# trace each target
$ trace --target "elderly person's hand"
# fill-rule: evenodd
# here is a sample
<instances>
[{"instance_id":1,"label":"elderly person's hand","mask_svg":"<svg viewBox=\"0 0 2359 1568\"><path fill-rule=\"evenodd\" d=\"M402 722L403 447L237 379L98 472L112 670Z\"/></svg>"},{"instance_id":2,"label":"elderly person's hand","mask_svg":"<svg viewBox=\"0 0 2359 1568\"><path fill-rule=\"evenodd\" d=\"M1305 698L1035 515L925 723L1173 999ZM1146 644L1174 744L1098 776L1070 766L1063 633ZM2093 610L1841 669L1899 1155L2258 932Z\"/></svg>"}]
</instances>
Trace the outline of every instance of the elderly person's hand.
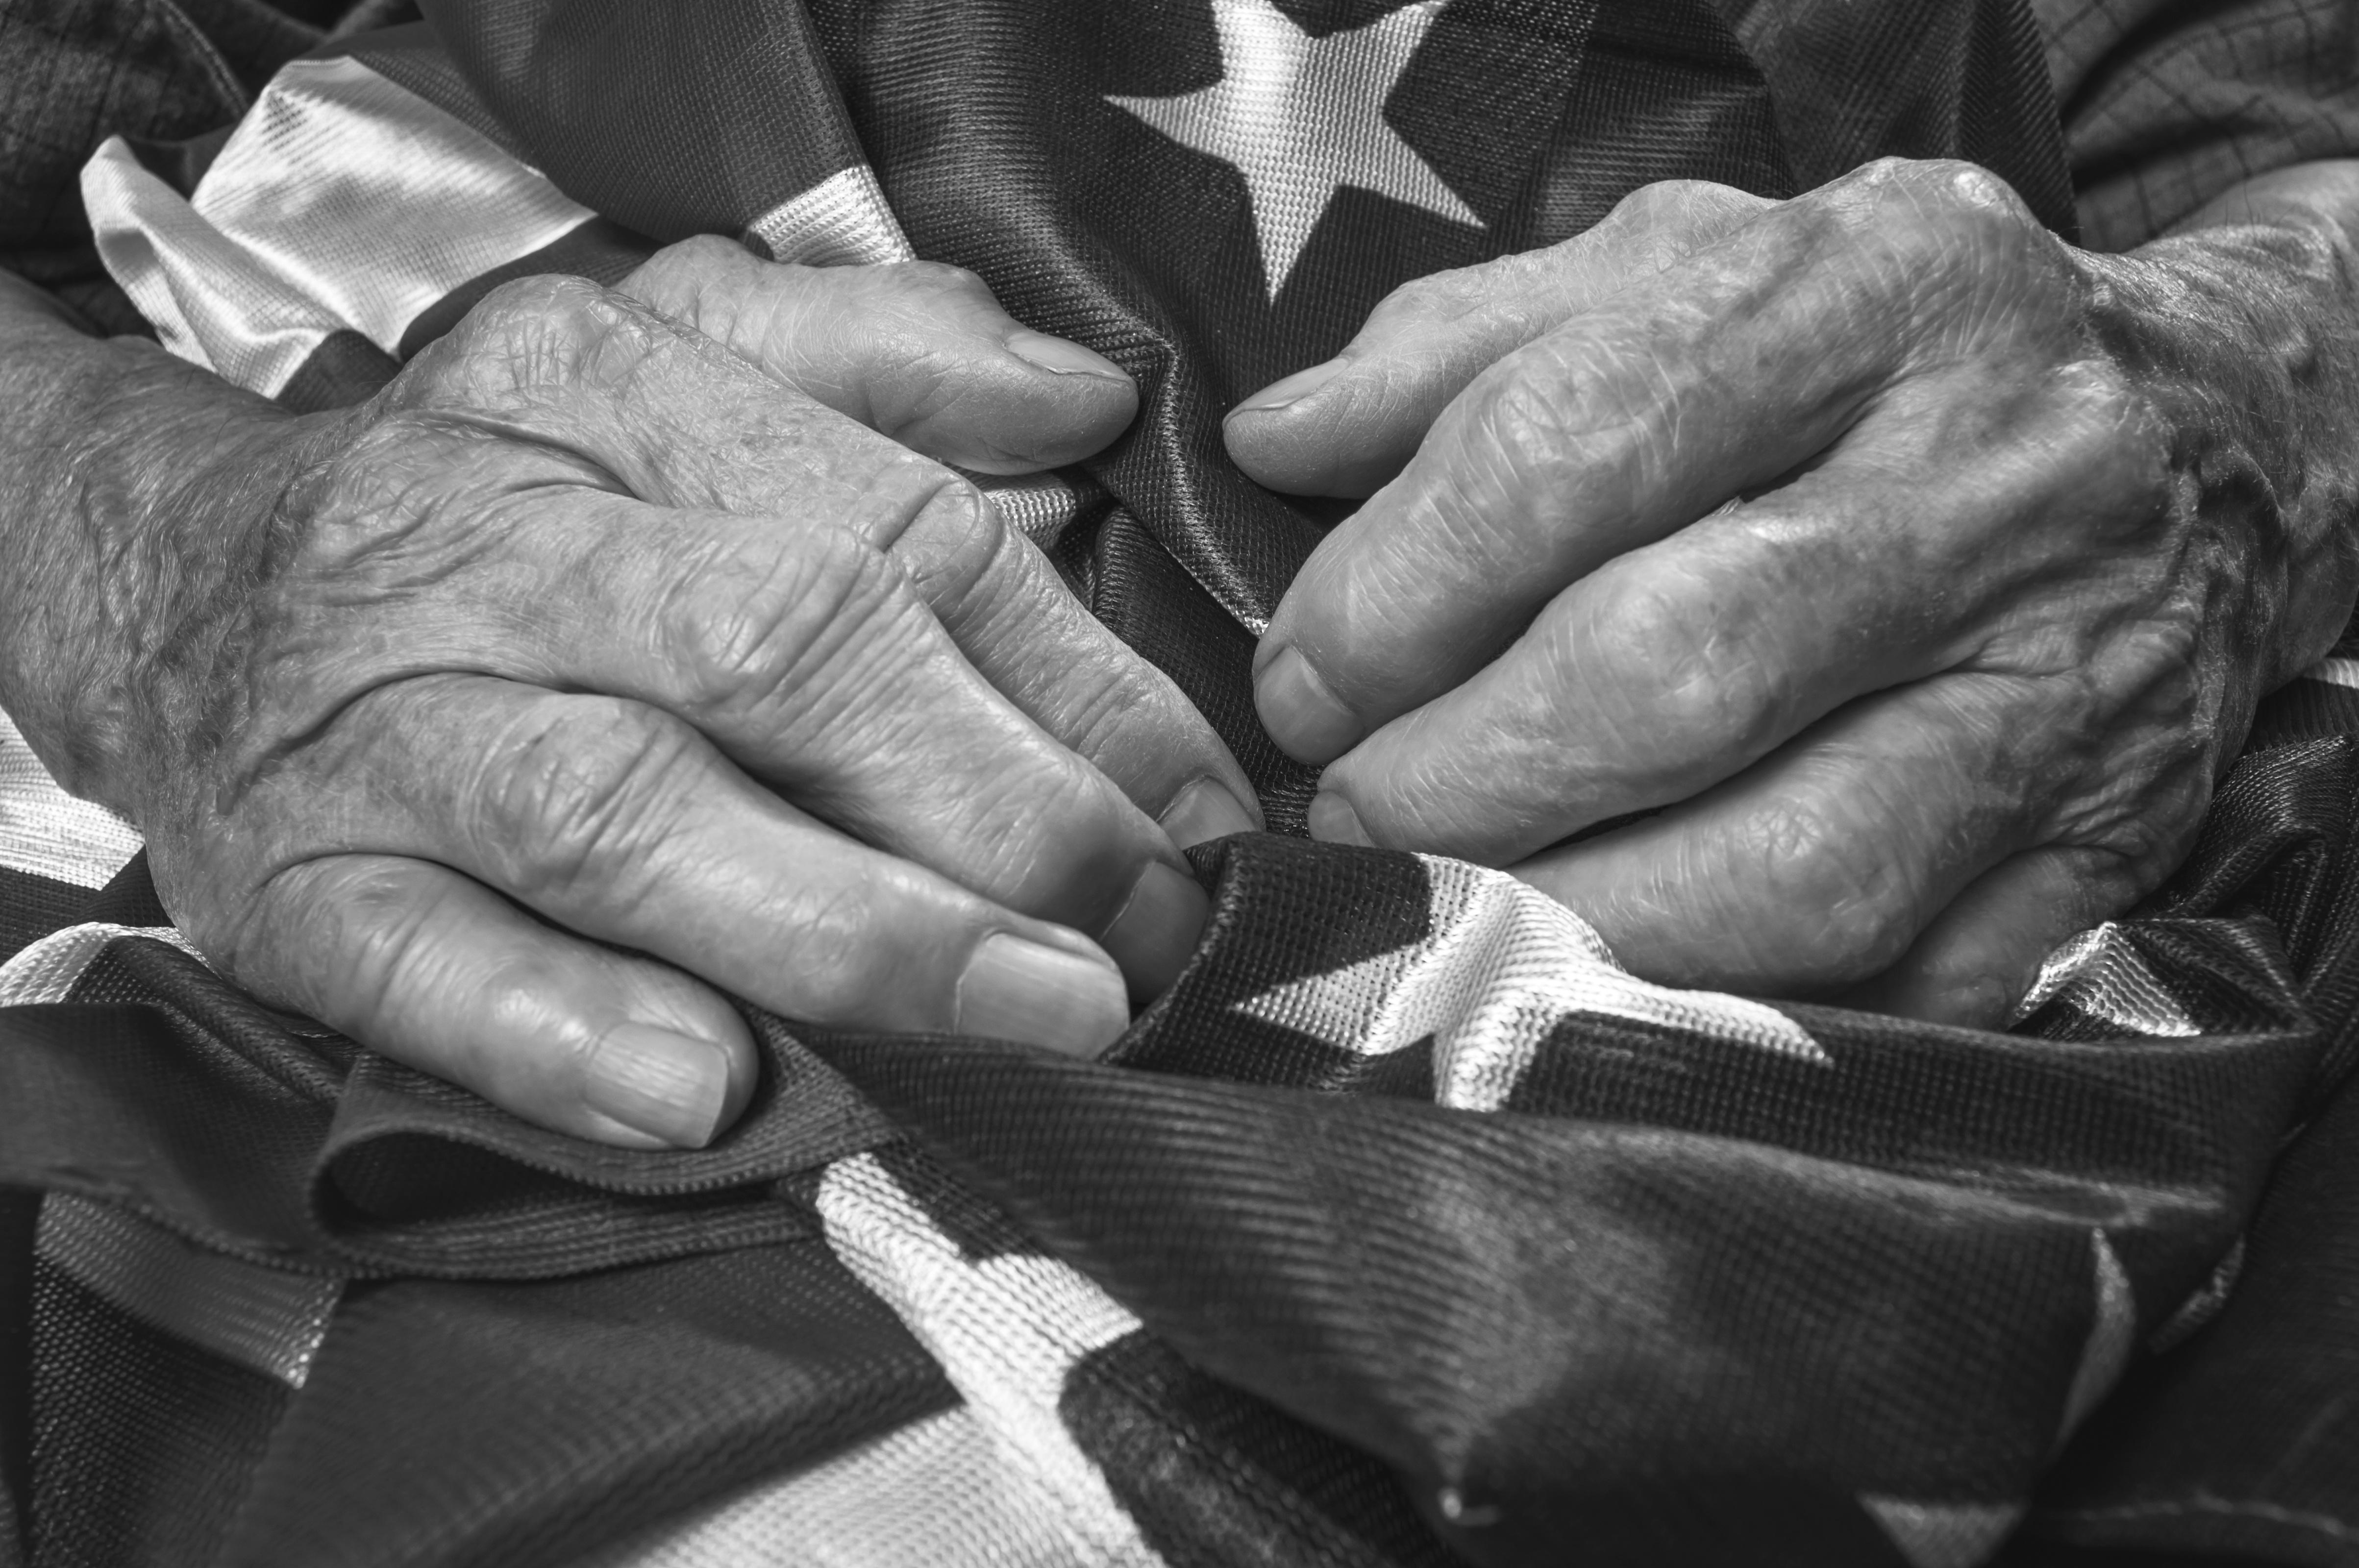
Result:
<instances>
[{"instance_id":1,"label":"elderly person's hand","mask_svg":"<svg viewBox=\"0 0 2359 1568\"><path fill-rule=\"evenodd\" d=\"M81 511L87 534L123 535L100 581L58 567L12 614L56 617L46 676L14 670L7 696L29 736L73 786L119 808L146 832L158 892L187 935L231 979L549 1126L623 1144L696 1146L735 1114L756 1071L748 1031L715 986L802 1020L891 1031L968 1032L1087 1052L1108 1043L1190 952L1207 907L1174 842L1254 826L1250 785L1178 688L1105 633L976 488L931 458L1005 473L1073 460L1113 438L1134 412L1127 378L1085 349L1020 330L971 276L929 265L820 272L763 264L721 241L669 250L615 291L545 278L503 287L358 411L297 419L141 349L133 378L91 402L93 425L138 411L113 452L75 451L29 481Z\"/></svg>"},{"instance_id":2,"label":"elderly person's hand","mask_svg":"<svg viewBox=\"0 0 2359 1568\"><path fill-rule=\"evenodd\" d=\"M1310 817L1315 837L1446 852L1510 868L1591 919L1634 972L1669 981L1854 1000L1952 1022L2000 1022L2056 941L2150 892L2181 858L2259 696L2326 652L2353 607L2359 470L2359 328L2352 287L2359 187L2351 166L2316 166L2256 183L2186 232L2125 257L2079 253L2042 229L2003 184L1970 165L1886 162L1779 205L1706 184L1643 189L1595 231L1558 247L1412 284L1384 303L1344 354L1249 398L1229 419L1229 449L1248 472L1280 490L1372 498L1318 548L1260 642L1259 712L1282 748L1326 769ZM1648 810L1644 820L1569 844L1582 829Z\"/></svg>"}]
</instances>

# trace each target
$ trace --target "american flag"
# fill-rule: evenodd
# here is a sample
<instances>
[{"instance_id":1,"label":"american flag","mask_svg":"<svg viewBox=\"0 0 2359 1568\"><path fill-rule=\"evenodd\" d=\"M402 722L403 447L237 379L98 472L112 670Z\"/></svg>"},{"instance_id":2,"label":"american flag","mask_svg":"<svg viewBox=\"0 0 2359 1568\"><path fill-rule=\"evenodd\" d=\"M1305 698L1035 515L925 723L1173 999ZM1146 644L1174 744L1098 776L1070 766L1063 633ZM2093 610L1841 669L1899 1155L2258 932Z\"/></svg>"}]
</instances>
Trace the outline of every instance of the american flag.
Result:
<instances>
[{"instance_id":1,"label":"american flag","mask_svg":"<svg viewBox=\"0 0 2359 1568\"><path fill-rule=\"evenodd\" d=\"M984 1041L840 1036L756 1015L766 1078L744 1122L705 1152L626 1154L549 1135L237 993L176 935L125 826L62 795L0 728L0 1342L31 1431L0 1430L0 1462L36 1564L1843 1564L2101 1563L2143 1549L2307 1563L2359 1563L2359 1101L2343 1091L2359 1012L2359 883L2350 870L2359 761L2359 659L2344 650L2268 701L2187 869L2145 909L2060 949L2006 1033L1941 1029L1799 1002L1668 989L1629 977L1581 920L1507 876L1448 860L1245 835L1196 852L1216 914L1180 983L1097 1063ZM1782 196L1881 152L1969 157L2000 170L2060 229L2071 211L2035 32L2017 4L1920 0L1835 9L1864 83L1838 126L1795 136L1764 66L1704 0L702 0L669 5L479 0L289 63L225 138L103 146L82 181L103 255L172 351L300 408L360 400L501 280L547 271L615 280L664 241L718 232L773 257L823 265L923 257L973 267L1026 324L1088 343L1140 383L1139 424L1099 460L994 492L1119 633L1176 676L1254 773L1275 827L1298 827L1310 782L1259 734L1244 679L1253 640L1326 517L1247 483L1220 455L1218 415L1264 381L1332 353L1397 283L1578 232L1637 184L1685 176Z\"/></svg>"}]
</instances>

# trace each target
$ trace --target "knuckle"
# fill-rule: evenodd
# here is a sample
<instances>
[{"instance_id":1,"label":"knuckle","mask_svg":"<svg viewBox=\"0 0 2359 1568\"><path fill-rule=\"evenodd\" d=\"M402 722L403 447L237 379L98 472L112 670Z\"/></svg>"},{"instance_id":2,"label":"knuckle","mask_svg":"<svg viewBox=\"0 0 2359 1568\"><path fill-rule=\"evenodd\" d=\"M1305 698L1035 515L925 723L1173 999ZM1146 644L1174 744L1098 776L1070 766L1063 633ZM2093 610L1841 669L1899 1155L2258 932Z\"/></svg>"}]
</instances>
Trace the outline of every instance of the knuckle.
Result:
<instances>
[{"instance_id":1,"label":"knuckle","mask_svg":"<svg viewBox=\"0 0 2359 1568\"><path fill-rule=\"evenodd\" d=\"M1100 659L1070 674L1059 693L1058 734L1077 755L1103 764L1112 761L1168 752L1181 730L1167 677L1123 652L1123 657Z\"/></svg>"},{"instance_id":2,"label":"knuckle","mask_svg":"<svg viewBox=\"0 0 2359 1568\"><path fill-rule=\"evenodd\" d=\"M991 579L1007 552L1028 545L1008 524L1001 511L973 485L935 470L929 483L902 503L906 520L894 525L891 555L918 595L945 624L954 626L967 616L977 589Z\"/></svg>"},{"instance_id":3,"label":"knuckle","mask_svg":"<svg viewBox=\"0 0 2359 1568\"><path fill-rule=\"evenodd\" d=\"M1621 198L1607 217L1617 225L1646 230L1669 225L1684 225L1697 218L1736 209L1749 209L1767 204L1766 199L1756 198L1734 187L1700 179L1669 179L1640 186Z\"/></svg>"},{"instance_id":4,"label":"knuckle","mask_svg":"<svg viewBox=\"0 0 2359 1568\"><path fill-rule=\"evenodd\" d=\"M507 889L528 901L594 888L604 899L628 898L630 874L644 868L674 826L679 780L697 746L690 730L664 713L625 699L570 696L537 703L494 748L483 766L477 795L482 807L474 822L477 855L500 870Z\"/></svg>"},{"instance_id":5,"label":"knuckle","mask_svg":"<svg viewBox=\"0 0 2359 1568\"><path fill-rule=\"evenodd\" d=\"M1578 681L1596 694L1599 708L1619 721L1630 742L1660 761L1676 761L1702 752L1752 759L1779 732L1792 697L1784 673L1753 648L1753 622L1737 597L1717 593L1710 581L1695 575L1658 573L1635 574L1600 603L1583 637L1560 648L1566 679Z\"/></svg>"},{"instance_id":6,"label":"knuckle","mask_svg":"<svg viewBox=\"0 0 2359 1568\"><path fill-rule=\"evenodd\" d=\"M560 275L538 275L511 280L490 290L444 339L462 353L506 352L567 342L587 329L594 334L616 315L608 291L582 278Z\"/></svg>"},{"instance_id":7,"label":"knuckle","mask_svg":"<svg viewBox=\"0 0 2359 1568\"><path fill-rule=\"evenodd\" d=\"M299 1008L335 1026L365 1036L385 1014L388 1003L421 968L421 950L434 932L439 902L420 895L411 864L397 860L364 855L301 860L275 869L234 911L216 911L184 931L224 978L268 1001Z\"/></svg>"},{"instance_id":8,"label":"knuckle","mask_svg":"<svg viewBox=\"0 0 2359 1568\"><path fill-rule=\"evenodd\" d=\"M1495 262L1467 267L1450 269L1419 276L1397 287L1380 301L1368 319L1370 328L1397 329L1411 324L1446 323L1480 308L1495 295L1499 268Z\"/></svg>"},{"instance_id":9,"label":"knuckle","mask_svg":"<svg viewBox=\"0 0 2359 1568\"><path fill-rule=\"evenodd\" d=\"M733 268L756 259L740 243L716 234L697 234L664 246L650 260L649 265L676 268L699 270L724 266Z\"/></svg>"},{"instance_id":10,"label":"knuckle","mask_svg":"<svg viewBox=\"0 0 2359 1568\"><path fill-rule=\"evenodd\" d=\"M1982 268L1994 251L2010 251L2045 238L2045 231L2009 184L1985 168L1960 160L1886 157L1867 165L1830 188L1843 243L1867 243L1885 264L1885 273L1913 287L1968 266Z\"/></svg>"},{"instance_id":11,"label":"knuckle","mask_svg":"<svg viewBox=\"0 0 2359 1568\"><path fill-rule=\"evenodd\" d=\"M1519 358L1496 367L1483 378L1479 418L1480 445L1500 470L1498 478L1520 489L1544 480L1573 459L1586 458L1595 462L1611 449L1612 435L1572 427L1567 406L1575 400Z\"/></svg>"},{"instance_id":12,"label":"knuckle","mask_svg":"<svg viewBox=\"0 0 2359 1568\"><path fill-rule=\"evenodd\" d=\"M918 260L886 265L876 270L888 284L926 295L991 296L988 287L980 276L965 267L936 261Z\"/></svg>"},{"instance_id":13,"label":"knuckle","mask_svg":"<svg viewBox=\"0 0 2359 1568\"><path fill-rule=\"evenodd\" d=\"M443 341L472 374L468 381L518 389L578 384L598 385L618 384L639 364L650 342L646 309L588 280L571 276L543 276L515 280L491 291Z\"/></svg>"},{"instance_id":14,"label":"knuckle","mask_svg":"<svg viewBox=\"0 0 2359 1568\"><path fill-rule=\"evenodd\" d=\"M1899 958L1914 937L1918 921L1915 892L1890 845L1829 798L1812 795L1778 800L1753 819L1750 851L1780 907L1810 913L1768 939L1781 946L1768 964L1796 983L1815 986L1841 984L1879 972Z\"/></svg>"},{"instance_id":15,"label":"knuckle","mask_svg":"<svg viewBox=\"0 0 2359 1568\"><path fill-rule=\"evenodd\" d=\"M632 272L622 289L676 315L694 319L703 290L716 281L753 273L761 265L742 244L714 234L699 234L662 247Z\"/></svg>"},{"instance_id":16,"label":"knuckle","mask_svg":"<svg viewBox=\"0 0 2359 1568\"><path fill-rule=\"evenodd\" d=\"M685 574L669 589L661 619L668 658L691 710L701 716L770 711L806 705L812 688L858 650L870 645L898 599L899 579L889 562L856 536L838 528L819 528L798 536L790 549L768 546L740 551L709 570Z\"/></svg>"},{"instance_id":17,"label":"knuckle","mask_svg":"<svg viewBox=\"0 0 2359 1568\"><path fill-rule=\"evenodd\" d=\"M1100 919L1112 917L1132 881L1124 870L1135 864L1135 842L1121 831L1111 795L1085 768L1042 761L998 768L986 779L974 781L961 823L962 837L975 852L965 880L1007 907L1093 928Z\"/></svg>"},{"instance_id":18,"label":"knuckle","mask_svg":"<svg viewBox=\"0 0 2359 1568\"><path fill-rule=\"evenodd\" d=\"M332 887L314 887L313 933L282 932L281 940L315 940L332 956L333 968L316 988L344 1019L375 1020L422 967L437 911L432 901L420 899L413 879L401 874L393 862L340 867Z\"/></svg>"},{"instance_id":19,"label":"knuckle","mask_svg":"<svg viewBox=\"0 0 2359 1568\"><path fill-rule=\"evenodd\" d=\"M787 899L782 924L786 946L784 970L790 976L799 1011L821 1023L854 1022L878 1000L881 985L893 967L895 938L911 935L900 928L898 903L883 884L897 879L890 871L882 879L845 880L794 890Z\"/></svg>"},{"instance_id":20,"label":"knuckle","mask_svg":"<svg viewBox=\"0 0 2359 1568\"><path fill-rule=\"evenodd\" d=\"M1864 165L1843 182L1868 193L1879 202L1897 201L1920 210L1984 213L2013 221L2027 212L2008 182L1981 165L1957 159L1886 157Z\"/></svg>"},{"instance_id":21,"label":"knuckle","mask_svg":"<svg viewBox=\"0 0 2359 1568\"><path fill-rule=\"evenodd\" d=\"M1611 211L1608 217L1624 221L1650 221L1679 210L1688 189L1706 182L1670 180L1651 182L1638 187L1624 196Z\"/></svg>"}]
</instances>

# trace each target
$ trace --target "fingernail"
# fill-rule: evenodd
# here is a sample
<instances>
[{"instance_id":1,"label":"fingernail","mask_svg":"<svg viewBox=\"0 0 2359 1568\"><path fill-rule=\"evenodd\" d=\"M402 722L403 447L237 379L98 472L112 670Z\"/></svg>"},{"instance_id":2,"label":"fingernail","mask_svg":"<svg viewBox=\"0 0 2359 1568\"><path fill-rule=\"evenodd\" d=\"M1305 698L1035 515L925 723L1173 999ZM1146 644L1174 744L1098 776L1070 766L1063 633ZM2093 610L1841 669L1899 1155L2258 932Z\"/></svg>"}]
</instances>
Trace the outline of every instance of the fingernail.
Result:
<instances>
[{"instance_id":1,"label":"fingernail","mask_svg":"<svg viewBox=\"0 0 2359 1568\"><path fill-rule=\"evenodd\" d=\"M1210 899L1192 877L1160 862L1152 862L1140 876L1128 900L1099 941L1129 979L1131 997L1143 1003L1170 988L1192 954L1210 913Z\"/></svg>"},{"instance_id":2,"label":"fingernail","mask_svg":"<svg viewBox=\"0 0 2359 1568\"><path fill-rule=\"evenodd\" d=\"M1258 714L1274 741L1298 761L1317 764L1334 760L1356 743L1363 732L1359 720L1333 694L1300 652L1288 646L1277 654L1256 679L1255 695Z\"/></svg>"},{"instance_id":3,"label":"fingernail","mask_svg":"<svg viewBox=\"0 0 2359 1568\"><path fill-rule=\"evenodd\" d=\"M1010 335L1003 344L1008 352L1036 367L1058 375L1082 375L1127 384L1128 378L1117 366L1081 344L1025 329Z\"/></svg>"},{"instance_id":4,"label":"fingernail","mask_svg":"<svg viewBox=\"0 0 2359 1568\"><path fill-rule=\"evenodd\" d=\"M613 1028L598 1044L589 1065L584 1097L590 1107L614 1120L678 1148L701 1148L710 1141L717 1129L729 1090L729 1056L724 1048L715 1043L639 1023L626 1022Z\"/></svg>"},{"instance_id":5,"label":"fingernail","mask_svg":"<svg viewBox=\"0 0 2359 1568\"><path fill-rule=\"evenodd\" d=\"M1277 410L1310 396L1334 377L1344 367L1343 359L1334 359L1297 372L1268 385L1244 401L1232 410L1232 416Z\"/></svg>"},{"instance_id":6,"label":"fingernail","mask_svg":"<svg viewBox=\"0 0 2359 1568\"><path fill-rule=\"evenodd\" d=\"M1122 976L1109 965L1001 932L984 939L969 961L956 992L956 1030L962 1034L1039 1044L1074 1055L1093 1056L1119 1037L1130 1018Z\"/></svg>"},{"instance_id":7,"label":"fingernail","mask_svg":"<svg viewBox=\"0 0 2359 1568\"><path fill-rule=\"evenodd\" d=\"M1208 778L1196 780L1183 789L1159 818L1160 825L1177 846L1183 849L1241 832L1256 831L1258 825L1254 816L1235 795L1219 782Z\"/></svg>"},{"instance_id":8,"label":"fingernail","mask_svg":"<svg viewBox=\"0 0 2359 1568\"><path fill-rule=\"evenodd\" d=\"M1314 796L1306 813L1310 836L1315 840L1367 847L1375 847L1352 806L1341 795L1322 791Z\"/></svg>"}]
</instances>

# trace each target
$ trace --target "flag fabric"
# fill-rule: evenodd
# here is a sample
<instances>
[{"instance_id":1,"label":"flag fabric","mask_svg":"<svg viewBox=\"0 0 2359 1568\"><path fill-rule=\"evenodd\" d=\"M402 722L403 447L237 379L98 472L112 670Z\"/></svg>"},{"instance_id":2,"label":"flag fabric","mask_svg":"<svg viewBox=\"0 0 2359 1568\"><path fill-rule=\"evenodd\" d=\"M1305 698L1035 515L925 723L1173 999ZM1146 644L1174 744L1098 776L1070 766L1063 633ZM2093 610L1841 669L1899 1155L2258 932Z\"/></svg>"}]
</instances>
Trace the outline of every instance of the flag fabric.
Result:
<instances>
[{"instance_id":1,"label":"flag fabric","mask_svg":"<svg viewBox=\"0 0 2359 1568\"><path fill-rule=\"evenodd\" d=\"M178 938L123 825L63 796L0 730L0 1248L26 1266L1 1280L0 1460L30 1563L50 1564L1358 1563L2100 1564L2142 1550L2236 1562L2359 1563L2359 1108L2345 1086L2359 1015L2359 643L2269 699L2185 870L2149 905L2059 950L2009 1033L1971 1032L1637 981L1571 914L1501 873L1433 858L1245 835L1196 852L1216 913L1180 981L1098 1063L984 1041L843 1036L756 1014L766 1074L745 1121L702 1152L626 1154L548 1134L235 992ZM1141 420L1101 459L994 493L1125 638L1175 676L1254 773L1276 827L1298 827L1309 784L1254 725L1245 675L1254 636L1329 514L1255 488L1220 456L1218 413L1266 379L1328 355L1397 282L1576 233L1642 182L1692 176L1785 195L1881 153L1970 157L2000 171L2060 230L2074 220L2038 31L2014 0L1904 0L1735 23L1701 0L1265 0L479 2L327 45L280 70L233 133L194 143L107 142L82 176L101 254L173 351L299 407L357 401L503 279L544 271L614 280L662 242L707 232L815 265L921 256L972 266L1026 323L1089 343L1138 378ZM1860 63L1837 103L1809 92L1833 49Z\"/></svg>"}]
</instances>

